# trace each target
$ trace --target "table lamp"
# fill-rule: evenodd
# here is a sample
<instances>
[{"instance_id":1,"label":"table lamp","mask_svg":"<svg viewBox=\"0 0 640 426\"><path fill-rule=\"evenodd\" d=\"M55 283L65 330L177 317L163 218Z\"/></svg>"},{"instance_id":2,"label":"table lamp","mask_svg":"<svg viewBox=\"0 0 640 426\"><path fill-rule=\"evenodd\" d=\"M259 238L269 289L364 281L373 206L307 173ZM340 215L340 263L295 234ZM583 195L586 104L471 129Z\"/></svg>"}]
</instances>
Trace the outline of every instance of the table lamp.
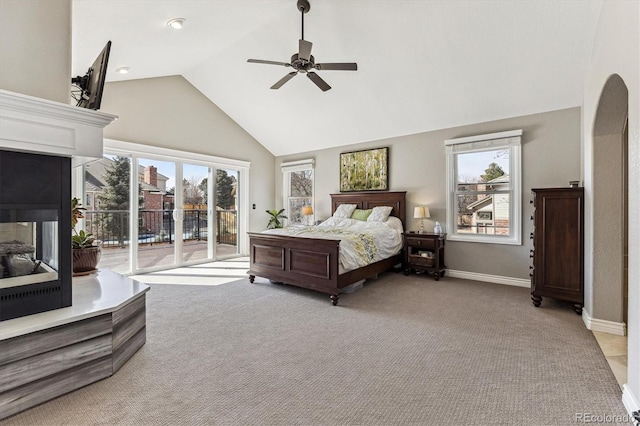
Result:
<instances>
[{"instance_id":1,"label":"table lamp","mask_svg":"<svg viewBox=\"0 0 640 426\"><path fill-rule=\"evenodd\" d=\"M422 234L424 233L424 218L430 218L430 215L429 208L424 206L418 206L414 208L414 218L416 219L420 219L421 221L421 225L419 233Z\"/></svg>"},{"instance_id":2,"label":"table lamp","mask_svg":"<svg viewBox=\"0 0 640 426\"><path fill-rule=\"evenodd\" d=\"M309 224L309 217L313 215L313 210L312 206L303 206L301 210L301 213L302 215L307 217L307 224Z\"/></svg>"}]
</instances>

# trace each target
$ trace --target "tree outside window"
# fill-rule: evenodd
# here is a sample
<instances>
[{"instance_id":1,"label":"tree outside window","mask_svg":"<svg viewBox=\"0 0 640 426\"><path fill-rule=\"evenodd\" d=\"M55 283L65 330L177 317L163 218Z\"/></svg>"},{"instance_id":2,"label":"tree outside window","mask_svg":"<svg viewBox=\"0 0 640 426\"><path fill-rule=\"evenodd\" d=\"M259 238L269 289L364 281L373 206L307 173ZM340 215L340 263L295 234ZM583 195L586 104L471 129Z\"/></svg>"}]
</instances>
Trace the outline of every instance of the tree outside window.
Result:
<instances>
[{"instance_id":1,"label":"tree outside window","mask_svg":"<svg viewBox=\"0 0 640 426\"><path fill-rule=\"evenodd\" d=\"M301 215L303 206L314 206L314 160L308 159L284 163L281 165L283 174L283 205L288 224L306 224L313 221L313 217L305 216Z\"/></svg>"},{"instance_id":2,"label":"tree outside window","mask_svg":"<svg viewBox=\"0 0 640 426\"><path fill-rule=\"evenodd\" d=\"M303 206L308 205L312 205L313 187L313 170L304 170L302 171L290 172L290 190L288 208L288 215L289 223L306 223L306 217L302 215L301 211Z\"/></svg>"}]
</instances>

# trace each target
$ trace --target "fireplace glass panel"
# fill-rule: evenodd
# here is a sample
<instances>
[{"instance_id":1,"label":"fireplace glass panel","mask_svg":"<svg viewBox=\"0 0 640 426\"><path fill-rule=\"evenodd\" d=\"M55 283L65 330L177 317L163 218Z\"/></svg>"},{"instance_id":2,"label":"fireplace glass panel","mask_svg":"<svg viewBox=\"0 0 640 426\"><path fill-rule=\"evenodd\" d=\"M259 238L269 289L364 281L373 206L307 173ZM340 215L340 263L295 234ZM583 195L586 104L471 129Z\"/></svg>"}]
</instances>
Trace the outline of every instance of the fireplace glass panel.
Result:
<instances>
[{"instance_id":1,"label":"fireplace glass panel","mask_svg":"<svg viewBox=\"0 0 640 426\"><path fill-rule=\"evenodd\" d=\"M58 273L60 260L58 251L59 243L58 210L34 210L2 209L0 215L0 287L5 289L23 285L41 283L58 280Z\"/></svg>"}]
</instances>

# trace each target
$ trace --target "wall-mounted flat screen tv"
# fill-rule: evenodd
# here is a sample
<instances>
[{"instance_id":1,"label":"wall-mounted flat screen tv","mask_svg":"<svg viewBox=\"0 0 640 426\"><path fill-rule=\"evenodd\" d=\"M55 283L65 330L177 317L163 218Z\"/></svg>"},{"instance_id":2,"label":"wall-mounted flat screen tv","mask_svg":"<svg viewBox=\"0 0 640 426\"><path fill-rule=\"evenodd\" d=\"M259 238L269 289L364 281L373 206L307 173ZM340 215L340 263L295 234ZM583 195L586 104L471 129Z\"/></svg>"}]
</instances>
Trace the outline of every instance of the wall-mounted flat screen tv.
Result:
<instances>
[{"instance_id":1,"label":"wall-mounted flat screen tv","mask_svg":"<svg viewBox=\"0 0 640 426\"><path fill-rule=\"evenodd\" d=\"M112 41L108 41L106 45L88 70L84 76L78 76L71 79L71 83L77 88L72 91L72 95L76 101L76 105L80 107L96 110L100 109L101 102L107 70L109 55Z\"/></svg>"}]
</instances>

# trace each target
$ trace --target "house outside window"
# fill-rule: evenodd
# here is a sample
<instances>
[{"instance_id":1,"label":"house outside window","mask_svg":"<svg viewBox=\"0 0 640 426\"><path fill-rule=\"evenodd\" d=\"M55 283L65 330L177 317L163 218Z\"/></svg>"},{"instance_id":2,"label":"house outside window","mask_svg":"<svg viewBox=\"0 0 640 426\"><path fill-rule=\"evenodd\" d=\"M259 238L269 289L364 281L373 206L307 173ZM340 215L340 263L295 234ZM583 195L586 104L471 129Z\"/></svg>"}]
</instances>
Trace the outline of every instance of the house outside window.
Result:
<instances>
[{"instance_id":1,"label":"house outside window","mask_svg":"<svg viewBox=\"0 0 640 426\"><path fill-rule=\"evenodd\" d=\"M517 245L521 244L521 156L520 152L522 129L505 132L447 140L445 146L447 157L447 238L456 241L466 241Z\"/></svg>"},{"instance_id":2,"label":"house outside window","mask_svg":"<svg viewBox=\"0 0 640 426\"><path fill-rule=\"evenodd\" d=\"M283 206L285 209L285 215L288 217L287 224L304 224L313 223L313 216L309 217L302 214L302 208L305 206L314 206L314 160L310 159L284 163L281 166L283 174Z\"/></svg>"}]
</instances>

